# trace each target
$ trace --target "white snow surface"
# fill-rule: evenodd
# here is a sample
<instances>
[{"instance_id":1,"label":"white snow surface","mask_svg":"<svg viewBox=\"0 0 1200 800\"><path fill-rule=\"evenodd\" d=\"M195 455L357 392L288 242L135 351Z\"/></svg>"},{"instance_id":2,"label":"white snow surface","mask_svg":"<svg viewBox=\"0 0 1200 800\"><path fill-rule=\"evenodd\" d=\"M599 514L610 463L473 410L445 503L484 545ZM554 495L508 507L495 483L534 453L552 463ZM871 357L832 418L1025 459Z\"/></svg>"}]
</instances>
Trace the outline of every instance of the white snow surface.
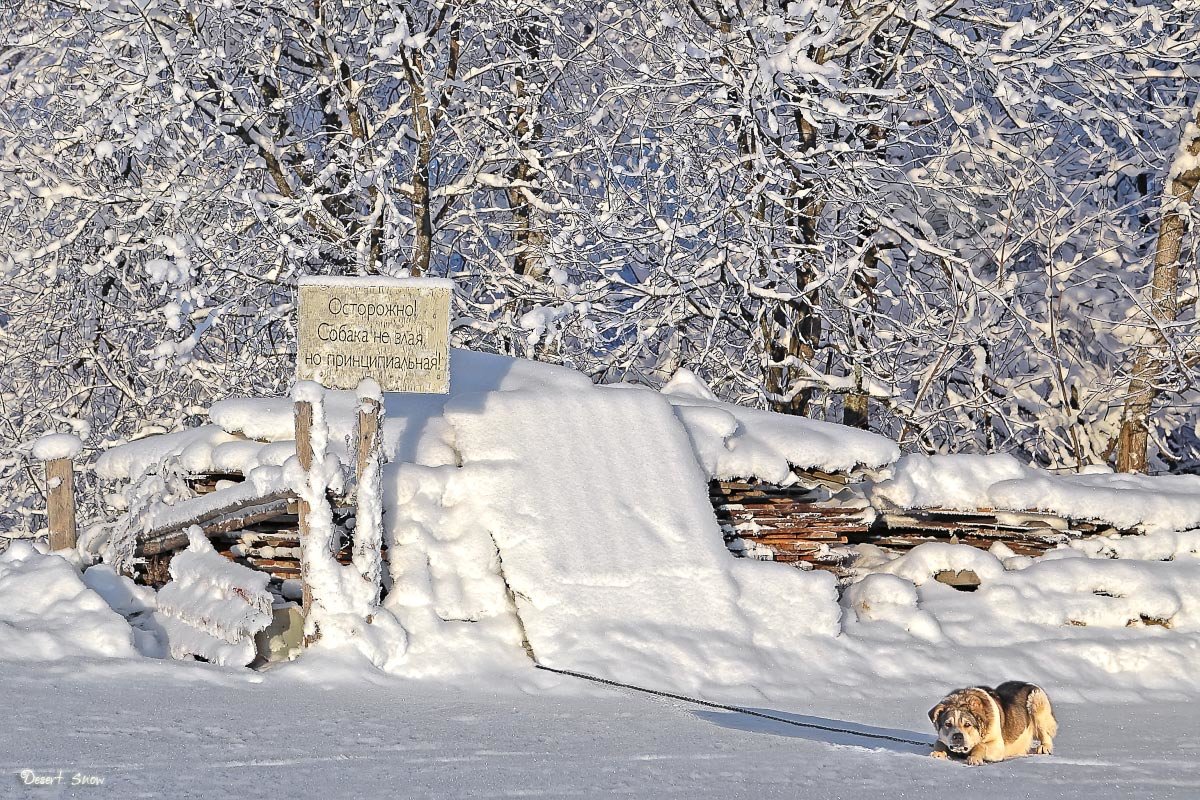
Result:
<instances>
[{"instance_id":1,"label":"white snow surface","mask_svg":"<svg viewBox=\"0 0 1200 800\"><path fill-rule=\"evenodd\" d=\"M41 461L45 461L75 457L82 449L82 441L76 435L60 433L46 434L34 441L31 451L34 458Z\"/></svg>"},{"instance_id":2,"label":"white snow surface","mask_svg":"<svg viewBox=\"0 0 1200 800\"><path fill-rule=\"evenodd\" d=\"M1070 685L1046 684L1061 726L1054 756L1024 758L974 768L928 757L928 747L812 729L530 673L525 680L440 683L339 672L334 665L291 666L265 673L234 673L207 665L130 662L6 665L0 696L5 712L4 777L12 797L180 797L249 800L401 797L434 800L511 797L725 800L729 798L864 800L953 797L1041 800L1184 800L1200 793L1200 764L1195 757L1195 708L1179 695L1139 695L1121 699L1099 693L1080 695ZM855 682L805 675L815 692L805 700L771 701L743 696L744 704L785 719L930 742L934 738L925 712L951 687L917 673L902 678ZM21 786L21 772L64 777L63 787ZM68 786L75 773L103 778L103 786Z\"/></svg>"},{"instance_id":3,"label":"white snow surface","mask_svg":"<svg viewBox=\"0 0 1200 800\"><path fill-rule=\"evenodd\" d=\"M1200 475L1156 476L1102 473L1080 474L1054 474L1025 465L1004 454L928 456L908 453L895 464L890 478L871 485L871 499L905 509L937 507L960 510L991 508L1018 511L1042 511L1073 519L1102 521L1124 529L1140 528L1149 533L1183 530L1200 527Z\"/></svg>"},{"instance_id":4,"label":"white snow surface","mask_svg":"<svg viewBox=\"0 0 1200 800\"><path fill-rule=\"evenodd\" d=\"M223 443L236 441L237 438L214 424L167 434L151 436L111 448L100 455L93 464L93 469L100 478L107 480L130 480L145 474L154 466L170 459L176 459L182 468L192 472L206 471L212 467L212 449Z\"/></svg>"},{"instance_id":5,"label":"white snow surface","mask_svg":"<svg viewBox=\"0 0 1200 800\"><path fill-rule=\"evenodd\" d=\"M0 662L19 661L51 661L69 658L131 658L137 656L130 627L96 592L86 586L78 570L61 556L42 553L28 541L14 541L0 556Z\"/></svg>"},{"instance_id":6,"label":"white snow surface","mask_svg":"<svg viewBox=\"0 0 1200 800\"><path fill-rule=\"evenodd\" d=\"M453 499L474 505L478 525L493 537L530 646L540 663L636 681L653 679L669 670L682 685L729 684L752 680L769 672L761 653L782 647L794 636L836 634L838 617L833 577L733 560L725 548L707 497L706 478L692 458L688 438L674 421L671 406L653 391L588 391L551 395L529 392L504 392L458 399L446 409L465 470L473 470L469 496ZM760 610L789 604L793 613L784 636Z\"/></svg>"},{"instance_id":7,"label":"white snow surface","mask_svg":"<svg viewBox=\"0 0 1200 800\"><path fill-rule=\"evenodd\" d=\"M663 396L672 404L691 439L698 459L709 477L724 479L757 477L765 481L783 483L790 480L793 467L831 472L879 468L890 464L900 457L898 446L885 437L866 431L811 419L748 408L715 400L694 377L689 382L674 380L663 388Z\"/></svg>"}]
</instances>

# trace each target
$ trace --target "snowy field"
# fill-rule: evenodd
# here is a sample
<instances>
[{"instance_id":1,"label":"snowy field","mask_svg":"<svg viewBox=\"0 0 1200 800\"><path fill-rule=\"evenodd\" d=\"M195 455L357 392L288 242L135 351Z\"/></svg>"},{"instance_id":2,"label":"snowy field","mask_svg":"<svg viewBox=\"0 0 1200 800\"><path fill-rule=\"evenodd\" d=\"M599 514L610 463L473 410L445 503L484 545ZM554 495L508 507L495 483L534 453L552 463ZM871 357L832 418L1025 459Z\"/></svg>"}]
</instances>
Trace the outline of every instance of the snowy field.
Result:
<instances>
[{"instance_id":1,"label":"snowy field","mask_svg":"<svg viewBox=\"0 0 1200 800\"><path fill-rule=\"evenodd\" d=\"M972 768L928 758L920 747L855 739L541 676L501 682L474 680L455 685L342 676L317 685L284 668L260 675L199 665L93 662L6 668L2 699L6 716L0 797L249 798L429 797L856 798L996 797L1053 798L1183 798L1200 796L1200 767L1194 707L1187 702L1059 703L1058 754ZM925 711L935 698L876 684L844 697L835 687L811 702L771 705L772 711L877 726L902 737L929 738ZM74 773L103 778L104 786L23 787L19 775L25 769L70 780Z\"/></svg>"}]
</instances>

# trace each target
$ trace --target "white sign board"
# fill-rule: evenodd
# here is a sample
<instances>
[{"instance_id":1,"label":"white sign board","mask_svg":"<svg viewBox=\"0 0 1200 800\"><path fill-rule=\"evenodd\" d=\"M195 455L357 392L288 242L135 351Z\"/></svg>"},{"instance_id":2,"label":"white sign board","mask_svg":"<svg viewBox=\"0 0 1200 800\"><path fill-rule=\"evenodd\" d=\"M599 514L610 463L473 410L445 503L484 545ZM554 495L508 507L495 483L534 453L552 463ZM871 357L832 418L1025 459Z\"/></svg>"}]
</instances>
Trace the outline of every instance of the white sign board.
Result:
<instances>
[{"instance_id":1,"label":"white sign board","mask_svg":"<svg viewBox=\"0 0 1200 800\"><path fill-rule=\"evenodd\" d=\"M299 309L297 379L316 381L327 388L353 389L365 378L373 378L384 391L401 392L445 393L449 391L449 332L450 280L430 279L305 277L299 281Z\"/></svg>"}]
</instances>

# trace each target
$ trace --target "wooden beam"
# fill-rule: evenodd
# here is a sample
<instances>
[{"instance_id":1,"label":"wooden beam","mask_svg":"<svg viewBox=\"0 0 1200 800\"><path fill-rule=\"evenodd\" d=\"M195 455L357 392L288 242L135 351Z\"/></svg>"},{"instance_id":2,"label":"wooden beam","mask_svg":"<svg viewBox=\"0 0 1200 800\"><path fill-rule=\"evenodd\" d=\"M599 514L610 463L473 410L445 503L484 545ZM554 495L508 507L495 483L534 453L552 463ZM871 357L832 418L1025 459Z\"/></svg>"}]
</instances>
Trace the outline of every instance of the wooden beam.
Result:
<instances>
[{"instance_id":1,"label":"wooden beam","mask_svg":"<svg viewBox=\"0 0 1200 800\"><path fill-rule=\"evenodd\" d=\"M290 491L282 491L243 504L227 506L201 518L144 535L138 554L144 556L153 555L181 548L186 545L188 540L186 530L193 525L199 526L204 534L210 537L239 530L247 526L272 519L286 513L295 499Z\"/></svg>"},{"instance_id":2,"label":"wooden beam","mask_svg":"<svg viewBox=\"0 0 1200 800\"><path fill-rule=\"evenodd\" d=\"M369 398L361 398L357 418L357 449L356 478L360 484L367 465L380 446L380 404L377 400Z\"/></svg>"}]
</instances>

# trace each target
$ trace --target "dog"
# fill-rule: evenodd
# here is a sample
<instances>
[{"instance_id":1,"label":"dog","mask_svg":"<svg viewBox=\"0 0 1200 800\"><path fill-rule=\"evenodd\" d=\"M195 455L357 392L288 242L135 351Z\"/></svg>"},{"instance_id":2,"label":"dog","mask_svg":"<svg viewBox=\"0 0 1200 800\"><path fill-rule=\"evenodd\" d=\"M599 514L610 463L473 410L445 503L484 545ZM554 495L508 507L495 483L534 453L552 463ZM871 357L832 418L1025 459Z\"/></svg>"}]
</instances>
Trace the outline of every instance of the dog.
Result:
<instances>
[{"instance_id":1,"label":"dog","mask_svg":"<svg viewBox=\"0 0 1200 800\"><path fill-rule=\"evenodd\" d=\"M930 756L948 759L952 754L965 757L968 765L978 765L1029 754L1034 740L1038 743L1033 753L1050 755L1053 750L1053 740L1059 729L1048 696L1041 688L1031 683L1010 681L995 687L976 687L960 689L950 693L929 711L929 717L939 735Z\"/></svg>"}]
</instances>

